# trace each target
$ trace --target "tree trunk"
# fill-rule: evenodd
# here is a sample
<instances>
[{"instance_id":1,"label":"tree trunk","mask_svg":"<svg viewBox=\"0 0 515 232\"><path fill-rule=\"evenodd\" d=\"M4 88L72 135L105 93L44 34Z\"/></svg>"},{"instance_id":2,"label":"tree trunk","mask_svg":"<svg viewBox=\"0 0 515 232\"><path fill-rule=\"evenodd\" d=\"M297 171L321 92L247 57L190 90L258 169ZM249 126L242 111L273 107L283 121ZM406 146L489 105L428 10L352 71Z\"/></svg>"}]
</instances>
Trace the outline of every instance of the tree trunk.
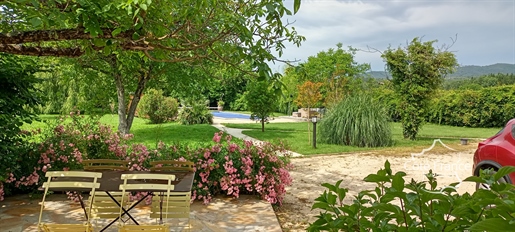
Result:
<instances>
[{"instance_id":1,"label":"tree trunk","mask_svg":"<svg viewBox=\"0 0 515 232\"><path fill-rule=\"evenodd\" d=\"M263 117L261 120L262 130L262 132L264 132L264 128L265 120Z\"/></svg>"},{"instance_id":2,"label":"tree trunk","mask_svg":"<svg viewBox=\"0 0 515 232\"><path fill-rule=\"evenodd\" d=\"M129 133L130 129L128 126L126 115L126 114L125 91L121 74L117 71L115 71L113 76L114 76L117 91L118 107L118 115L119 121L118 130L120 134L125 135ZM117 68L114 69L117 70Z\"/></svg>"},{"instance_id":3,"label":"tree trunk","mask_svg":"<svg viewBox=\"0 0 515 232\"><path fill-rule=\"evenodd\" d=\"M130 106L128 110L126 109L127 105L125 101L125 91L122 76L120 70L118 72L117 59L114 55L110 57L113 68L114 72L113 73L117 90L118 106L118 116L119 120L118 131L121 135L129 134L131 129L137 107L146 84L150 77L151 67L147 70L142 70L138 79L138 84L131 102Z\"/></svg>"},{"instance_id":4,"label":"tree trunk","mask_svg":"<svg viewBox=\"0 0 515 232\"><path fill-rule=\"evenodd\" d=\"M143 91L148 80L150 75L148 74L152 71L149 68L148 72L146 71L141 72L141 75L138 80L138 84L130 105L130 107L127 114L127 126L126 124L127 129L127 133L129 133L134 119L136 110L142 95Z\"/></svg>"}]
</instances>

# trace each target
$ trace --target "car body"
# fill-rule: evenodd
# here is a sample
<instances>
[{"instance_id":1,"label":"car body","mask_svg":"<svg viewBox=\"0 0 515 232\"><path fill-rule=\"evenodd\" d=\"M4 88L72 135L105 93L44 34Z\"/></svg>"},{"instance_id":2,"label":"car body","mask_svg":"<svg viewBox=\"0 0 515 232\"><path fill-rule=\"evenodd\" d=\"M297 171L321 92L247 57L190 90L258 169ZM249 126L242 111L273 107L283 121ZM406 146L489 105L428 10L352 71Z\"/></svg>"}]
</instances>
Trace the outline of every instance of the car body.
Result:
<instances>
[{"instance_id":1,"label":"car body","mask_svg":"<svg viewBox=\"0 0 515 232\"><path fill-rule=\"evenodd\" d=\"M480 170L490 168L497 170L504 166L515 166L515 118L509 121L504 128L495 135L479 143L474 155L473 175L479 176ZM515 173L512 173L504 177L506 182L515 184Z\"/></svg>"}]
</instances>

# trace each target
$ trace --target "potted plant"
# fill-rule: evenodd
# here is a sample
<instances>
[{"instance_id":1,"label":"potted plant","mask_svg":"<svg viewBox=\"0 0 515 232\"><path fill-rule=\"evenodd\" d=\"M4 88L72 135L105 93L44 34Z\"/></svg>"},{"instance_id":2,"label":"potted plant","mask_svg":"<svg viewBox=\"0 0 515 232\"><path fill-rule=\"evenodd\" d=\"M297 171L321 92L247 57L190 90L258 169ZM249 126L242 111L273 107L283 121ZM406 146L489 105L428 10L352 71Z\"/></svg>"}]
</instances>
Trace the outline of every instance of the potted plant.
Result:
<instances>
[{"instance_id":1,"label":"potted plant","mask_svg":"<svg viewBox=\"0 0 515 232\"><path fill-rule=\"evenodd\" d=\"M219 111L223 111L224 102L221 100L218 101L218 106L217 110Z\"/></svg>"}]
</instances>

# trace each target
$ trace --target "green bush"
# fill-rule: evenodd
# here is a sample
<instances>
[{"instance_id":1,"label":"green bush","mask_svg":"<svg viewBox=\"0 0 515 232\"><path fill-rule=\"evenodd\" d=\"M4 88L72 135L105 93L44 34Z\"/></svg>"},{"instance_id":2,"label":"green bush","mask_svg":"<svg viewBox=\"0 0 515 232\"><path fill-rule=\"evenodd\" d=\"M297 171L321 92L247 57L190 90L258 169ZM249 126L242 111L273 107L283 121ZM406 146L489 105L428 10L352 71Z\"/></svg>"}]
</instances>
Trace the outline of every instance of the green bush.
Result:
<instances>
[{"instance_id":1,"label":"green bush","mask_svg":"<svg viewBox=\"0 0 515 232\"><path fill-rule=\"evenodd\" d=\"M358 94L349 96L330 109L320 123L317 137L320 142L325 143L332 144L349 145L363 147L373 147L388 146L393 144L391 129L388 118L383 105L372 99L369 95L363 94Z\"/></svg>"},{"instance_id":2,"label":"green bush","mask_svg":"<svg viewBox=\"0 0 515 232\"><path fill-rule=\"evenodd\" d=\"M481 173L481 177L470 177L464 180L488 184L491 189L478 189L471 196L468 192L460 196L456 191L456 184L443 188L437 188L436 174L430 172L426 175L428 182L417 182L413 180L407 183L405 179L406 173L402 172L393 173L387 160L383 168L375 174L371 174L364 178L365 182L376 183L377 186L373 189L361 191L353 200L351 204L343 204L348 189L340 188L341 180L334 185L327 183L321 184L329 190L316 198L312 208L322 210L316 221L309 225L308 231L465 231L513 231L515 208L515 185L496 181L515 171L515 167L507 166L500 169L496 172L487 169Z\"/></svg>"},{"instance_id":3,"label":"green bush","mask_svg":"<svg viewBox=\"0 0 515 232\"><path fill-rule=\"evenodd\" d=\"M194 103L191 107L183 107L179 114L179 122L184 125L203 124L212 124L213 122L213 116L212 114L206 106L205 104L197 102L198 103Z\"/></svg>"},{"instance_id":4,"label":"green bush","mask_svg":"<svg viewBox=\"0 0 515 232\"><path fill-rule=\"evenodd\" d=\"M484 88L477 90L460 90L442 91L437 98L433 99L432 104L427 121L439 124L455 126L480 127L502 127L508 121L515 116L515 85L504 86Z\"/></svg>"},{"instance_id":5,"label":"green bush","mask_svg":"<svg viewBox=\"0 0 515 232\"><path fill-rule=\"evenodd\" d=\"M162 90L149 89L146 94L142 98L138 107L138 112L140 116L144 116L150 119L151 123L156 124L173 121L177 117L178 111L178 103L175 99L168 97L163 96Z\"/></svg>"}]
</instances>

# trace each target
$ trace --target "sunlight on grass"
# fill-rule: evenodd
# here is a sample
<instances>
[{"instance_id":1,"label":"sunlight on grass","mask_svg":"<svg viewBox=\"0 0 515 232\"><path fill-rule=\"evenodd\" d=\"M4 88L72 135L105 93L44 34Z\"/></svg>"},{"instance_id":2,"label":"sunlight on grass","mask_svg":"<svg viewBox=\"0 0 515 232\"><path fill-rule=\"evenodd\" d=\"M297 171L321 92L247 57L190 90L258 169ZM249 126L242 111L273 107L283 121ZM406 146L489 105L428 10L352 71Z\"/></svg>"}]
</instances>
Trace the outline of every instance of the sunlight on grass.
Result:
<instances>
[{"instance_id":1,"label":"sunlight on grass","mask_svg":"<svg viewBox=\"0 0 515 232\"><path fill-rule=\"evenodd\" d=\"M457 149L467 149L474 148L470 145L460 147L460 138L468 138L473 142L477 142L481 139L487 138L498 132L501 128L473 128L444 126L431 124L427 124L422 127L417 140L413 141L402 138L402 128L400 123L391 123L392 131L394 142L393 147L375 148L362 148L350 146L343 146L328 144L317 143L317 149L312 148L312 143L308 143L308 134L306 121L298 123L271 123L265 125L265 132L260 132L260 125L256 124L226 124L227 127L246 129L250 129L243 132L244 134L257 139L266 141L275 142L282 141L289 145L291 150L305 155L318 154L340 153L362 151L382 150L401 151L405 152L406 148L417 151L430 146L435 139L440 139L445 143Z\"/></svg>"},{"instance_id":2,"label":"sunlight on grass","mask_svg":"<svg viewBox=\"0 0 515 232\"><path fill-rule=\"evenodd\" d=\"M287 144L292 151L305 155L338 153L372 151L379 150L391 153L402 153L418 151L431 145L434 139L442 139L443 142L456 149L472 149L476 145L460 146L460 138L469 138L470 143L478 142L481 139L487 138L497 133L501 128L473 128L444 126L432 124L427 124L423 126L416 141L407 140L402 138L402 128L400 123L391 123L394 145L393 147L377 148L362 148L350 146L344 146L329 144L317 143L317 149L313 148L312 143L308 142L308 137L312 132L308 133L307 128L308 122L296 122L294 123L270 123L265 125L265 132L260 132L261 124L257 123L233 124L228 124L225 126L233 128L250 129L242 132L246 135L260 140L272 142L277 142L281 141ZM135 118L131 130L134 135L133 143L143 143L150 149L155 148L157 143L161 140L167 144L178 143L189 144L195 146L201 143L210 142L213 136L219 130L209 125L180 125L176 123L154 124L149 124L147 119ZM109 125L116 131L118 124L118 115L104 115L99 122ZM21 128L28 130L45 127L45 122L34 122L31 124L26 124ZM40 115L41 121L58 119L59 115Z\"/></svg>"},{"instance_id":3,"label":"sunlight on grass","mask_svg":"<svg viewBox=\"0 0 515 232\"><path fill-rule=\"evenodd\" d=\"M155 148L158 142L162 141L168 144L176 143L187 144L195 146L201 143L209 142L212 140L214 133L220 131L214 127L205 124L199 125L181 125L177 123L152 124L148 123L149 120L139 118L135 118L131 130L131 132L134 136L130 143L143 143L150 149ZM39 115L41 121L36 121L31 124L25 124L22 128L26 130L30 130L38 128L44 128L47 124L43 121L50 121L58 119L60 115ZM105 115L98 120L104 124L111 126L115 130L117 130L118 124L118 115Z\"/></svg>"}]
</instances>

